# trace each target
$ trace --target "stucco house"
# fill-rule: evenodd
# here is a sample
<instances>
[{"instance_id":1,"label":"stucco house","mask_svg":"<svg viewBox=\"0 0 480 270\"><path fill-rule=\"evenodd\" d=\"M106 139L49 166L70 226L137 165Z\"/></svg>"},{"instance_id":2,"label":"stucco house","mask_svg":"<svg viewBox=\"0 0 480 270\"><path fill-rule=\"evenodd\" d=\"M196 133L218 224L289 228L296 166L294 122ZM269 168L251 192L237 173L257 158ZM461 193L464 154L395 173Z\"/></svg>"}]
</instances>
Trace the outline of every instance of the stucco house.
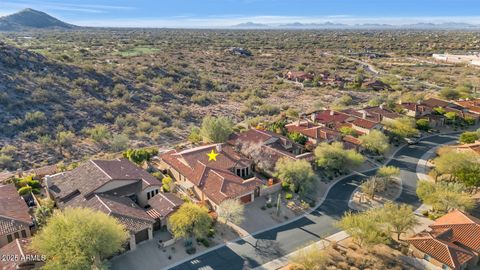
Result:
<instances>
[{"instance_id":1,"label":"stucco house","mask_svg":"<svg viewBox=\"0 0 480 270\"><path fill-rule=\"evenodd\" d=\"M29 213L29 210L23 198L19 195L15 186L11 184L6 185L0 185L0 248L20 238L26 238L30 237L34 228L34 223Z\"/></svg>"},{"instance_id":2,"label":"stucco house","mask_svg":"<svg viewBox=\"0 0 480 270\"><path fill-rule=\"evenodd\" d=\"M459 210L455 210L439 218L424 231L406 240L410 245L410 250L413 256L427 261L438 267L445 269L461 270L466 269L470 266L475 266L479 263L480 243L480 220Z\"/></svg>"},{"instance_id":3,"label":"stucco house","mask_svg":"<svg viewBox=\"0 0 480 270\"><path fill-rule=\"evenodd\" d=\"M307 120L301 121L303 120L298 120L294 122L286 125L285 126L288 132L297 132L307 137L309 143L315 145L324 142L330 143L336 141L340 141L342 136L341 133L332 129L314 124Z\"/></svg>"},{"instance_id":4,"label":"stucco house","mask_svg":"<svg viewBox=\"0 0 480 270\"><path fill-rule=\"evenodd\" d=\"M159 169L163 170L175 179L177 187L187 192L191 192L198 200L208 202L210 206L214 209L222 202L227 199L239 199L244 203L252 202L260 193L260 187L265 183L256 176L254 171L255 167L252 161L235 150L233 146L226 144L212 144L185 150L169 150L159 155L155 162ZM211 160L207 154L213 151L218 154L215 160Z\"/></svg>"},{"instance_id":5,"label":"stucco house","mask_svg":"<svg viewBox=\"0 0 480 270\"><path fill-rule=\"evenodd\" d=\"M165 196L160 192L161 182L144 170L126 159L118 159L114 160L91 160L81 165L74 170L45 177L46 190L48 194L56 203L59 208L72 207L85 207L97 210L116 218L120 223L124 225L131 235L129 243L130 249L134 249L139 242L153 238L153 232L155 224L162 221L148 214L146 210L152 207L148 204L157 196ZM158 212L165 209L157 209Z\"/></svg>"},{"instance_id":6,"label":"stucco house","mask_svg":"<svg viewBox=\"0 0 480 270\"><path fill-rule=\"evenodd\" d=\"M261 130L252 128L246 131L232 134L228 139L227 143L233 146L236 150L254 161L257 168L272 176L277 161L284 158L294 160L302 160L313 161L314 158L313 153L306 151L305 147L297 143L282 135L266 130Z\"/></svg>"}]
</instances>

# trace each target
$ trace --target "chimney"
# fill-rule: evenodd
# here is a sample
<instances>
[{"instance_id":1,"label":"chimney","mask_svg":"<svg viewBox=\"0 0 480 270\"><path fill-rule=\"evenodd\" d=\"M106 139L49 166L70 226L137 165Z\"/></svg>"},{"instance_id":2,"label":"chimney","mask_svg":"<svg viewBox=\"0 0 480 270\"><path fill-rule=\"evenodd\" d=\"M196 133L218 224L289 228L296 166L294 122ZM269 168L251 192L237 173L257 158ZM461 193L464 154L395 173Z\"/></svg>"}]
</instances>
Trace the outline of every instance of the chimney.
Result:
<instances>
[{"instance_id":1,"label":"chimney","mask_svg":"<svg viewBox=\"0 0 480 270\"><path fill-rule=\"evenodd\" d=\"M401 105L402 105L402 101L403 100L399 99L398 104Z\"/></svg>"},{"instance_id":2,"label":"chimney","mask_svg":"<svg viewBox=\"0 0 480 270\"><path fill-rule=\"evenodd\" d=\"M299 127L300 125L300 120L299 118L296 122L296 126Z\"/></svg>"},{"instance_id":3,"label":"chimney","mask_svg":"<svg viewBox=\"0 0 480 270\"><path fill-rule=\"evenodd\" d=\"M330 116L334 116L335 113L334 110L330 110Z\"/></svg>"},{"instance_id":4,"label":"chimney","mask_svg":"<svg viewBox=\"0 0 480 270\"><path fill-rule=\"evenodd\" d=\"M384 108L384 104L382 104L384 103L380 104L379 108L383 110Z\"/></svg>"},{"instance_id":5,"label":"chimney","mask_svg":"<svg viewBox=\"0 0 480 270\"><path fill-rule=\"evenodd\" d=\"M315 112L311 114L311 121L314 122L316 121L316 113Z\"/></svg>"},{"instance_id":6,"label":"chimney","mask_svg":"<svg viewBox=\"0 0 480 270\"><path fill-rule=\"evenodd\" d=\"M218 153L222 152L222 144L220 143L216 145L216 150Z\"/></svg>"},{"instance_id":7,"label":"chimney","mask_svg":"<svg viewBox=\"0 0 480 270\"><path fill-rule=\"evenodd\" d=\"M365 119L366 119L367 115L367 112L366 111L362 111L362 118Z\"/></svg>"}]
</instances>

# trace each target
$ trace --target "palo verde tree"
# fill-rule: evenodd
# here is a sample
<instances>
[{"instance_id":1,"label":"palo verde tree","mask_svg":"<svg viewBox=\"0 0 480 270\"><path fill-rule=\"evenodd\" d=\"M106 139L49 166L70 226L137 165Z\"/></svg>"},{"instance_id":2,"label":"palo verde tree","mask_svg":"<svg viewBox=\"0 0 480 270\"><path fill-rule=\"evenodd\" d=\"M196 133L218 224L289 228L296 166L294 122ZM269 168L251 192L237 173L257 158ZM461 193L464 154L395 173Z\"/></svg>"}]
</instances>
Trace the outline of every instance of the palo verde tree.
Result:
<instances>
[{"instance_id":1,"label":"palo verde tree","mask_svg":"<svg viewBox=\"0 0 480 270\"><path fill-rule=\"evenodd\" d=\"M303 196L307 196L315 189L318 179L312 168L310 163L305 160L292 160L287 158L283 158L278 160L275 167L275 176L280 179L284 182L288 184L290 191L299 193Z\"/></svg>"},{"instance_id":2,"label":"palo verde tree","mask_svg":"<svg viewBox=\"0 0 480 270\"><path fill-rule=\"evenodd\" d=\"M189 239L193 237L198 238L203 238L207 235L212 223L212 219L208 213L208 209L203 206L197 205L193 203L184 203L169 219L169 224L170 224L173 235L176 239L180 238Z\"/></svg>"},{"instance_id":3,"label":"palo verde tree","mask_svg":"<svg viewBox=\"0 0 480 270\"><path fill-rule=\"evenodd\" d=\"M397 240L400 240L400 235L414 228L418 223L418 221L415 215L411 206L404 204L399 205L391 202L384 204L384 206L378 210L378 216L380 220L387 225L389 230L397 235Z\"/></svg>"},{"instance_id":4,"label":"palo verde tree","mask_svg":"<svg viewBox=\"0 0 480 270\"><path fill-rule=\"evenodd\" d=\"M447 183L443 182L437 183L433 183L423 180L418 182L416 193L423 203L432 206L433 211L439 213L447 213L453 209L468 210L472 209L474 207L475 203L471 197L465 190L465 186L461 184L457 183Z\"/></svg>"},{"instance_id":5,"label":"palo verde tree","mask_svg":"<svg viewBox=\"0 0 480 270\"><path fill-rule=\"evenodd\" d=\"M384 154L389 148L389 140L387 136L382 132L378 130L373 130L368 134L366 134L359 137L361 144L365 149L377 154Z\"/></svg>"},{"instance_id":6,"label":"palo verde tree","mask_svg":"<svg viewBox=\"0 0 480 270\"><path fill-rule=\"evenodd\" d=\"M389 238L387 235L384 227L379 225L377 214L373 211L369 211L365 212L356 214L349 212L344 215L339 222L336 223L336 226L346 231L352 238L355 243L362 247L370 248L371 247L378 244L384 244L389 242Z\"/></svg>"},{"instance_id":7,"label":"palo verde tree","mask_svg":"<svg viewBox=\"0 0 480 270\"><path fill-rule=\"evenodd\" d=\"M234 124L229 118L221 116L220 117L206 116L203 120L198 134L202 137L205 142L210 143L220 143L225 142L233 131Z\"/></svg>"},{"instance_id":8,"label":"palo verde tree","mask_svg":"<svg viewBox=\"0 0 480 270\"><path fill-rule=\"evenodd\" d=\"M40 254L46 255L47 259L44 269L67 269L78 270L95 268L99 269L102 265L101 261L122 250L122 246L128 240L128 233L123 226L116 219L98 211L94 211L87 208L67 208L63 211L59 211L55 212L38 234L35 235L32 242L32 247Z\"/></svg>"},{"instance_id":9,"label":"palo verde tree","mask_svg":"<svg viewBox=\"0 0 480 270\"><path fill-rule=\"evenodd\" d=\"M314 152L316 159L317 165L321 168L334 173L340 172L344 172L346 167L355 167L361 165L365 160L363 156L352 149L348 150L344 149L342 142L335 142L331 144L326 143L322 143L316 148Z\"/></svg>"}]
</instances>

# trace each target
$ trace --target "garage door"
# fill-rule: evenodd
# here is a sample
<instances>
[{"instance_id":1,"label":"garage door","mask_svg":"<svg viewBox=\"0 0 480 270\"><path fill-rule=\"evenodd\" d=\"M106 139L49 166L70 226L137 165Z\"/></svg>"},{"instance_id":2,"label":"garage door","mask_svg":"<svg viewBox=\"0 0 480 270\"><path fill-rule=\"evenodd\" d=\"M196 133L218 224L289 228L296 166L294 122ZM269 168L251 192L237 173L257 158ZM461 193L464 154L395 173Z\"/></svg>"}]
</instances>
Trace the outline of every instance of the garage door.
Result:
<instances>
[{"instance_id":1,"label":"garage door","mask_svg":"<svg viewBox=\"0 0 480 270\"><path fill-rule=\"evenodd\" d=\"M247 194L249 195L246 195L240 198L241 202L245 204L251 202L251 194Z\"/></svg>"},{"instance_id":2,"label":"garage door","mask_svg":"<svg viewBox=\"0 0 480 270\"><path fill-rule=\"evenodd\" d=\"M137 245L140 242L147 240L148 240L148 229L144 229L146 230L143 230L135 234L135 238Z\"/></svg>"}]
</instances>

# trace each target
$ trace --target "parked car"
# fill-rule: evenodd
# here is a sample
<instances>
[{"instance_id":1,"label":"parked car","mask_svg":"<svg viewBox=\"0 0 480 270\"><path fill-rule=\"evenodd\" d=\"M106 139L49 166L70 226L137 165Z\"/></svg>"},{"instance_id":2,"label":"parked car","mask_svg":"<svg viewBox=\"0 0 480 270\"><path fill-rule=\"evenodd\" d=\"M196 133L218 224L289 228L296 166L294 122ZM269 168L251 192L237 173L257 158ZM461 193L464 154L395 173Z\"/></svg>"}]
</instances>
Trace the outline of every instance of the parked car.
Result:
<instances>
[{"instance_id":1,"label":"parked car","mask_svg":"<svg viewBox=\"0 0 480 270\"><path fill-rule=\"evenodd\" d=\"M418 143L420 141L416 138L405 138L405 140L409 145L413 145Z\"/></svg>"}]
</instances>

